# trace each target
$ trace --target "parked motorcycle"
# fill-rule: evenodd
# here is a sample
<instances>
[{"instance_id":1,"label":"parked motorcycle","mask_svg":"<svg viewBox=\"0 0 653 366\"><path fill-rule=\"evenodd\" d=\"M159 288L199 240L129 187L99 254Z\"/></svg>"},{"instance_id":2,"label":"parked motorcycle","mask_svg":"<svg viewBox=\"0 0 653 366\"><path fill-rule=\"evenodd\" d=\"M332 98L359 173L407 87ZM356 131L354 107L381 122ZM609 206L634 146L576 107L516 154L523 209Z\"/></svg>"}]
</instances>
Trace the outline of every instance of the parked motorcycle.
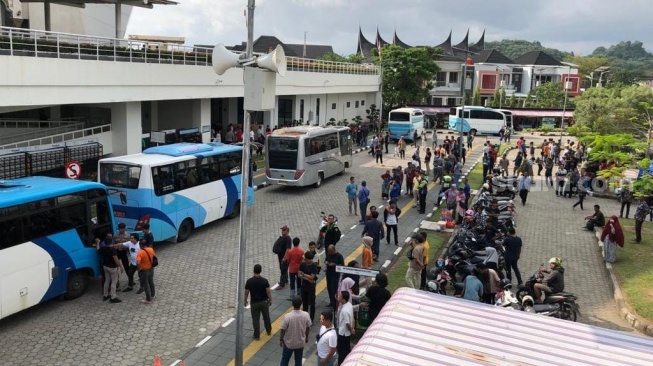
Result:
<instances>
[{"instance_id":1,"label":"parked motorcycle","mask_svg":"<svg viewBox=\"0 0 653 366\"><path fill-rule=\"evenodd\" d=\"M495 306L515 309L516 310L525 310L521 304L514 293L512 291L512 285L509 279L504 279L499 283L501 283L502 291L497 294L495 300Z\"/></svg>"},{"instance_id":2,"label":"parked motorcycle","mask_svg":"<svg viewBox=\"0 0 653 366\"><path fill-rule=\"evenodd\" d=\"M429 292L438 293L446 296L446 287L449 283L453 288L455 284L452 279L452 278L446 268L444 258L438 258L435 266L427 271L427 288Z\"/></svg>"}]
</instances>

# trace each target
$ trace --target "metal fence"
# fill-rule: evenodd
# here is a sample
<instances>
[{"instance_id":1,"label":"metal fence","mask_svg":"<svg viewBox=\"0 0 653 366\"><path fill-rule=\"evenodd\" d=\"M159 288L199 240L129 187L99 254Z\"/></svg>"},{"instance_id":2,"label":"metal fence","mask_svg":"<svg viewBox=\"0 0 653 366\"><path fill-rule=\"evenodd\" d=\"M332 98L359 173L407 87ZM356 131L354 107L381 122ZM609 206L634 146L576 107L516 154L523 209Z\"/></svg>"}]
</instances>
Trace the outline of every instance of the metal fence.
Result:
<instances>
[{"instance_id":1,"label":"metal fence","mask_svg":"<svg viewBox=\"0 0 653 366\"><path fill-rule=\"evenodd\" d=\"M175 44L139 41L53 32L7 27L0 27L0 55L105 61L140 63L148 63L211 66L211 59L213 48L188 46ZM380 68L372 64L357 64L292 57L287 57L288 71L332 73L366 75L380 75Z\"/></svg>"},{"instance_id":2,"label":"metal fence","mask_svg":"<svg viewBox=\"0 0 653 366\"><path fill-rule=\"evenodd\" d=\"M2 145L0 145L0 150L7 149L13 149L25 147L36 146L59 143L82 138L102 133L111 131L111 124L107 124L105 125L97 126L74 131L51 135L49 136Z\"/></svg>"},{"instance_id":3,"label":"metal fence","mask_svg":"<svg viewBox=\"0 0 653 366\"><path fill-rule=\"evenodd\" d=\"M74 123L65 123L55 127L51 127L37 128L36 130L15 134L8 135L0 137L0 146L27 140L32 140L54 135L57 135L82 129L86 126L84 122L76 122Z\"/></svg>"}]
</instances>

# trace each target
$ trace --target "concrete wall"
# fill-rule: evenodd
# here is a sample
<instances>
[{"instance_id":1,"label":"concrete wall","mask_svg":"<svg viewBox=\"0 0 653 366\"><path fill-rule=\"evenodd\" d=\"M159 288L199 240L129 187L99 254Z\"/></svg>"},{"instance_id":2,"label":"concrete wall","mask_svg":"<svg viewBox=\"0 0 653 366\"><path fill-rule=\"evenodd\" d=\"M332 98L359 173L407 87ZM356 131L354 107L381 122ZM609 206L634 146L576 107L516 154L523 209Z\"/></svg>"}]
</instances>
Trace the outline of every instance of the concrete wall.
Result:
<instances>
[{"instance_id":1,"label":"concrete wall","mask_svg":"<svg viewBox=\"0 0 653 366\"><path fill-rule=\"evenodd\" d=\"M125 62L97 61L23 57L0 56L4 69L15 71L0 74L0 107L117 102L242 97L244 93L242 69L231 69L221 76L216 76L211 67L197 66L129 63ZM291 95L335 93L356 93L377 91L380 80L379 75L359 75L300 72L288 71L285 77L277 77L276 95Z\"/></svg>"}]
</instances>

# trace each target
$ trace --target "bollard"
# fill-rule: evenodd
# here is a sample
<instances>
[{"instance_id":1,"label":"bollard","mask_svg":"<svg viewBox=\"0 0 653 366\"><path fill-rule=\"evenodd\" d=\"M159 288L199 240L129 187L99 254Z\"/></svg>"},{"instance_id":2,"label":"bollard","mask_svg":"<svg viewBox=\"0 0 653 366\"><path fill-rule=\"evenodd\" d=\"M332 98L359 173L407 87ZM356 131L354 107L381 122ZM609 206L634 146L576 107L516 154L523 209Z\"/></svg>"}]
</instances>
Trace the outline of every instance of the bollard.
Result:
<instances>
[{"instance_id":1,"label":"bollard","mask_svg":"<svg viewBox=\"0 0 653 366\"><path fill-rule=\"evenodd\" d=\"M156 355L154 359L154 361L153 366L161 366L161 360L160 356Z\"/></svg>"}]
</instances>

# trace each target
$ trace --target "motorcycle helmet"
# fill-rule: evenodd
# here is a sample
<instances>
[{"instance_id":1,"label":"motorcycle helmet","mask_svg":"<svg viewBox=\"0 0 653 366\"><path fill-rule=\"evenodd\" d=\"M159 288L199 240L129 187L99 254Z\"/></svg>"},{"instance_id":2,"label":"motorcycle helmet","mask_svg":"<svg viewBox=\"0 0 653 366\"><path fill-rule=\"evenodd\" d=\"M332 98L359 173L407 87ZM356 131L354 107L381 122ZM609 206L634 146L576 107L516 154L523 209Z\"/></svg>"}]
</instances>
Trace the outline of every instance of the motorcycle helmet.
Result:
<instances>
[{"instance_id":1,"label":"motorcycle helmet","mask_svg":"<svg viewBox=\"0 0 653 366\"><path fill-rule=\"evenodd\" d=\"M469 216L474 216L475 212L473 211L475 210L469 209L464 213Z\"/></svg>"},{"instance_id":2,"label":"motorcycle helmet","mask_svg":"<svg viewBox=\"0 0 653 366\"><path fill-rule=\"evenodd\" d=\"M512 288L512 286L511 281L506 278L500 281L501 287L502 288L506 290L508 290Z\"/></svg>"},{"instance_id":3,"label":"motorcycle helmet","mask_svg":"<svg viewBox=\"0 0 653 366\"><path fill-rule=\"evenodd\" d=\"M436 267L432 267L434 268L430 268L427 272L427 279L430 281L432 281L436 279L437 278L438 270Z\"/></svg>"},{"instance_id":4,"label":"motorcycle helmet","mask_svg":"<svg viewBox=\"0 0 653 366\"><path fill-rule=\"evenodd\" d=\"M436 267L439 268L443 268L445 266L445 262L444 258L441 257L436 260Z\"/></svg>"},{"instance_id":5,"label":"motorcycle helmet","mask_svg":"<svg viewBox=\"0 0 653 366\"><path fill-rule=\"evenodd\" d=\"M525 307L529 308L533 307L534 303L534 300L532 296L528 295L527 295L523 297L522 301L522 305Z\"/></svg>"},{"instance_id":6,"label":"motorcycle helmet","mask_svg":"<svg viewBox=\"0 0 653 366\"><path fill-rule=\"evenodd\" d=\"M562 267L562 259L558 257L552 257L549 261L550 265L552 263L556 265L557 269L558 268Z\"/></svg>"}]
</instances>

